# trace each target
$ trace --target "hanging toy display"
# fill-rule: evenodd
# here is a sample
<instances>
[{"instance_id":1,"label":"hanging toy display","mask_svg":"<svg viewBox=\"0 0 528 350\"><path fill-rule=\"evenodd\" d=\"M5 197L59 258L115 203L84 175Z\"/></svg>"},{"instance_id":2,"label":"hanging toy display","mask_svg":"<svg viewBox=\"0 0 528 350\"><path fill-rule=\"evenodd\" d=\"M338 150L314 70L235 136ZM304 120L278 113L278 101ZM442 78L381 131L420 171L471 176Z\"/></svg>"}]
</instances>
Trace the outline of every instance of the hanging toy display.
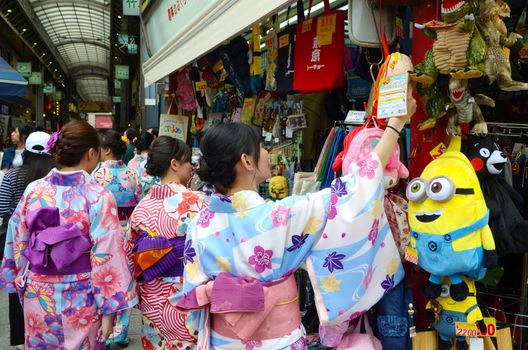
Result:
<instances>
[{"instance_id":1,"label":"hanging toy display","mask_svg":"<svg viewBox=\"0 0 528 350\"><path fill-rule=\"evenodd\" d=\"M487 53L487 47L476 26L474 17L475 7L470 1L450 0L443 0L441 7L441 21L434 20L421 25L416 25L419 29L423 29L424 34L435 41L432 48L426 53L423 61L416 66L410 77L414 81L427 85L431 85L436 82L439 74L450 75L456 79L468 79L481 77L484 73L484 63Z\"/></svg>"},{"instance_id":2,"label":"hanging toy display","mask_svg":"<svg viewBox=\"0 0 528 350\"><path fill-rule=\"evenodd\" d=\"M510 17L510 9L507 3L502 0L484 0L479 3L476 23L485 41L489 48L489 52L485 64L485 71L491 83L496 81L500 89L504 91L513 91L528 90L528 83L520 82L512 80L510 63L508 57L505 55L504 48L509 48L514 46L521 37L521 36L513 32L508 35L506 26L502 19Z\"/></svg>"},{"instance_id":3,"label":"hanging toy display","mask_svg":"<svg viewBox=\"0 0 528 350\"><path fill-rule=\"evenodd\" d=\"M450 78L449 83L449 97L451 104L447 107L451 107L455 109L449 111L449 117L447 129L447 133L451 135L458 135L458 125L463 124L467 124L474 122L471 133L476 135L487 134L488 130L481 110L477 102L477 98L473 98L469 89L468 80L461 80ZM481 95L480 101L487 99L488 104L494 104L494 101L485 96Z\"/></svg>"},{"instance_id":4,"label":"hanging toy display","mask_svg":"<svg viewBox=\"0 0 528 350\"><path fill-rule=\"evenodd\" d=\"M490 214L489 225L493 234L499 257L507 254L522 253L528 252L528 221L521 214L523 198L505 179L502 175L507 159L496 143L490 137L477 137L473 136L464 141L462 150L475 168Z\"/></svg>"},{"instance_id":5,"label":"hanging toy display","mask_svg":"<svg viewBox=\"0 0 528 350\"><path fill-rule=\"evenodd\" d=\"M443 277L448 277L451 283L450 288L451 299L462 302L468 295L469 291L467 284L462 280L463 273L474 280L480 280L484 275L487 267L493 267L498 263L494 240L488 224L489 213L475 171L466 156L460 152L461 139L453 136L448 151L428 165L419 178L412 179L407 188L407 197L409 201L409 222L411 230L411 243L416 252L418 265L431 274L429 280L422 287L423 294L432 299L440 296L442 290L441 281Z\"/></svg>"},{"instance_id":6,"label":"hanging toy display","mask_svg":"<svg viewBox=\"0 0 528 350\"><path fill-rule=\"evenodd\" d=\"M439 339L439 350L449 350L453 349L460 350L467 350L468 346L465 336L456 336L456 322L463 322L472 325L476 325L481 332L486 332L486 325L484 321L482 313L477 303L475 282L466 276L462 276L462 280L468 287L468 297L461 301L454 300L450 295L450 281L447 277L442 278L441 295L435 299L429 301L426 307L426 315L428 320L438 333ZM452 347L452 339L456 343L455 348Z\"/></svg>"}]
</instances>

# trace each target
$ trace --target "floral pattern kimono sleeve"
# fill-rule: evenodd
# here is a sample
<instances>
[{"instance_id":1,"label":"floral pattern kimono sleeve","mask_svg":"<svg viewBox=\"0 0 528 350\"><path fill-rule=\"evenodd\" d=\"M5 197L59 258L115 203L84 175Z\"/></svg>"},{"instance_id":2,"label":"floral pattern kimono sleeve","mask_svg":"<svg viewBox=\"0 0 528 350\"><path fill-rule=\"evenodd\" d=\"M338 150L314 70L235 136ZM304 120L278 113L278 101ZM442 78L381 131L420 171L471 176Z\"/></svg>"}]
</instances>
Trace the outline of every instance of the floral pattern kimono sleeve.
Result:
<instances>
[{"instance_id":1,"label":"floral pattern kimono sleeve","mask_svg":"<svg viewBox=\"0 0 528 350\"><path fill-rule=\"evenodd\" d=\"M111 192L106 189L102 191L100 199L90 209L90 233L92 241L92 250L91 255L92 269L91 273L94 289L95 299L99 309L105 314L113 313L123 309L131 308L138 303L134 284L127 262L127 257L123 242L124 235L117 214L117 207L116 202Z\"/></svg>"},{"instance_id":2,"label":"floral pattern kimono sleeve","mask_svg":"<svg viewBox=\"0 0 528 350\"><path fill-rule=\"evenodd\" d=\"M203 210L189 227L185 252L184 291L186 295L222 272L228 272L235 276L253 277L263 282L275 281L294 271L306 260L314 291L320 319L323 325L339 324L370 308L389 290L404 277L398 253L382 208L384 192L381 163L376 154L370 154L350 168L349 175L336 179L329 188L306 196L293 196L280 201L267 203L254 192L246 191L227 197L212 200L209 209Z\"/></svg>"},{"instance_id":3,"label":"floral pattern kimono sleeve","mask_svg":"<svg viewBox=\"0 0 528 350\"><path fill-rule=\"evenodd\" d=\"M19 275L23 275L27 262L27 260L23 254L24 250L27 246L29 239L29 232L25 220L25 213L27 205L27 195L32 192L35 183L31 183L26 189L15 211L9 220L3 259L1 268L0 283L0 290L9 293L16 293L17 289L15 283L15 278Z\"/></svg>"}]
</instances>

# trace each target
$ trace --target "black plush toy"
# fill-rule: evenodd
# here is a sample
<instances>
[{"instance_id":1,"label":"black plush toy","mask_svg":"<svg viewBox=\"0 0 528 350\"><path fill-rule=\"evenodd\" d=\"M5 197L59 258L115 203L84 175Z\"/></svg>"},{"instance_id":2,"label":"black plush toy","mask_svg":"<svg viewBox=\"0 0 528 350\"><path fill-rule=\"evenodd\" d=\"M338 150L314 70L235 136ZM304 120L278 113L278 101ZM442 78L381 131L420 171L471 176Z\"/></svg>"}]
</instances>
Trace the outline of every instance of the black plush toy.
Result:
<instances>
[{"instance_id":1,"label":"black plush toy","mask_svg":"<svg viewBox=\"0 0 528 350\"><path fill-rule=\"evenodd\" d=\"M495 240L496 248L499 256L515 253L523 253L528 252L528 220L522 217L523 198L512 186L508 184L501 174L507 159L495 142L488 137L471 136L462 144L462 151L473 165L478 176L483 194L490 212L489 225Z\"/></svg>"}]
</instances>

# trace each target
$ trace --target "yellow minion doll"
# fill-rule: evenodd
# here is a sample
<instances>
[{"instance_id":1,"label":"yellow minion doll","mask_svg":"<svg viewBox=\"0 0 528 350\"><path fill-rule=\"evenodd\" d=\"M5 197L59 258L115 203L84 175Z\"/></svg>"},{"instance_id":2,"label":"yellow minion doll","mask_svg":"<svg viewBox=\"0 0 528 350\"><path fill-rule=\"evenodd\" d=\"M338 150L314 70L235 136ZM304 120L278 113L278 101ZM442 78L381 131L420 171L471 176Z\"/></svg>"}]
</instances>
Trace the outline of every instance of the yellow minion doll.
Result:
<instances>
[{"instance_id":1,"label":"yellow minion doll","mask_svg":"<svg viewBox=\"0 0 528 350\"><path fill-rule=\"evenodd\" d=\"M270 179L269 186L269 191L270 195L273 199L280 200L288 196L289 191L288 190L288 182L285 176L274 176Z\"/></svg>"},{"instance_id":2,"label":"yellow minion doll","mask_svg":"<svg viewBox=\"0 0 528 350\"><path fill-rule=\"evenodd\" d=\"M409 222L411 230L411 246L417 250L418 265L431 274L429 279L422 288L422 292L429 298L434 299L440 296L442 291L441 281L443 276L449 277L450 283L450 296L454 301L463 301L469 294L468 287L462 278L463 273L474 280L481 279L485 273L485 268L495 266L497 259L493 237L488 224L489 214L476 173L466 156L460 152L461 139L453 136L449 149L445 154L433 161L425 168L420 177L412 180L409 184L406 192L409 203Z\"/></svg>"},{"instance_id":3,"label":"yellow minion doll","mask_svg":"<svg viewBox=\"0 0 528 350\"><path fill-rule=\"evenodd\" d=\"M451 342L454 337L457 350L467 350L468 346L465 337L456 336L456 322L462 322L477 325L481 332L485 332L486 328L481 311L477 304L475 283L466 276L462 276L464 283L468 286L469 292L467 298L462 301L454 301L450 295L450 283L447 277L442 277L441 295L434 300L429 302L426 307L426 315L428 319L439 334L439 350L452 350Z\"/></svg>"}]
</instances>

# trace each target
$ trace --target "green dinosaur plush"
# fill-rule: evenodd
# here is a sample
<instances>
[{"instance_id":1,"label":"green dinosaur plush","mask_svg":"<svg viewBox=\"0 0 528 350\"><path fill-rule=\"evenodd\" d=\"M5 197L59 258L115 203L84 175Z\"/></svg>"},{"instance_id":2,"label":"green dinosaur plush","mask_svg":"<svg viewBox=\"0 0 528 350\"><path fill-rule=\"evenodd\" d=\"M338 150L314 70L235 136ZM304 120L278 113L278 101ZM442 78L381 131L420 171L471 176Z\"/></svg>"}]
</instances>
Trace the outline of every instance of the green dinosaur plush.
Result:
<instances>
[{"instance_id":1,"label":"green dinosaur plush","mask_svg":"<svg viewBox=\"0 0 528 350\"><path fill-rule=\"evenodd\" d=\"M433 128L436 124L438 119L442 118L446 113L446 106L449 102L449 99L445 91L442 91L439 83L436 80L433 84L427 85L419 83L417 85L417 90L421 96L426 97L425 106L425 110L428 116L427 119L418 124L418 130L422 131L427 130Z\"/></svg>"},{"instance_id":2,"label":"green dinosaur plush","mask_svg":"<svg viewBox=\"0 0 528 350\"><path fill-rule=\"evenodd\" d=\"M432 48L426 53L423 61L415 66L415 70L410 73L410 79L425 85L432 85L437 79L439 74L451 75L454 79L468 79L481 77L484 73L484 64L487 54L487 47L476 26L473 13L476 6L463 0L444 0L441 7L441 21L434 20L421 25L415 25L423 30L424 34L435 41Z\"/></svg>"}]
</instances>

